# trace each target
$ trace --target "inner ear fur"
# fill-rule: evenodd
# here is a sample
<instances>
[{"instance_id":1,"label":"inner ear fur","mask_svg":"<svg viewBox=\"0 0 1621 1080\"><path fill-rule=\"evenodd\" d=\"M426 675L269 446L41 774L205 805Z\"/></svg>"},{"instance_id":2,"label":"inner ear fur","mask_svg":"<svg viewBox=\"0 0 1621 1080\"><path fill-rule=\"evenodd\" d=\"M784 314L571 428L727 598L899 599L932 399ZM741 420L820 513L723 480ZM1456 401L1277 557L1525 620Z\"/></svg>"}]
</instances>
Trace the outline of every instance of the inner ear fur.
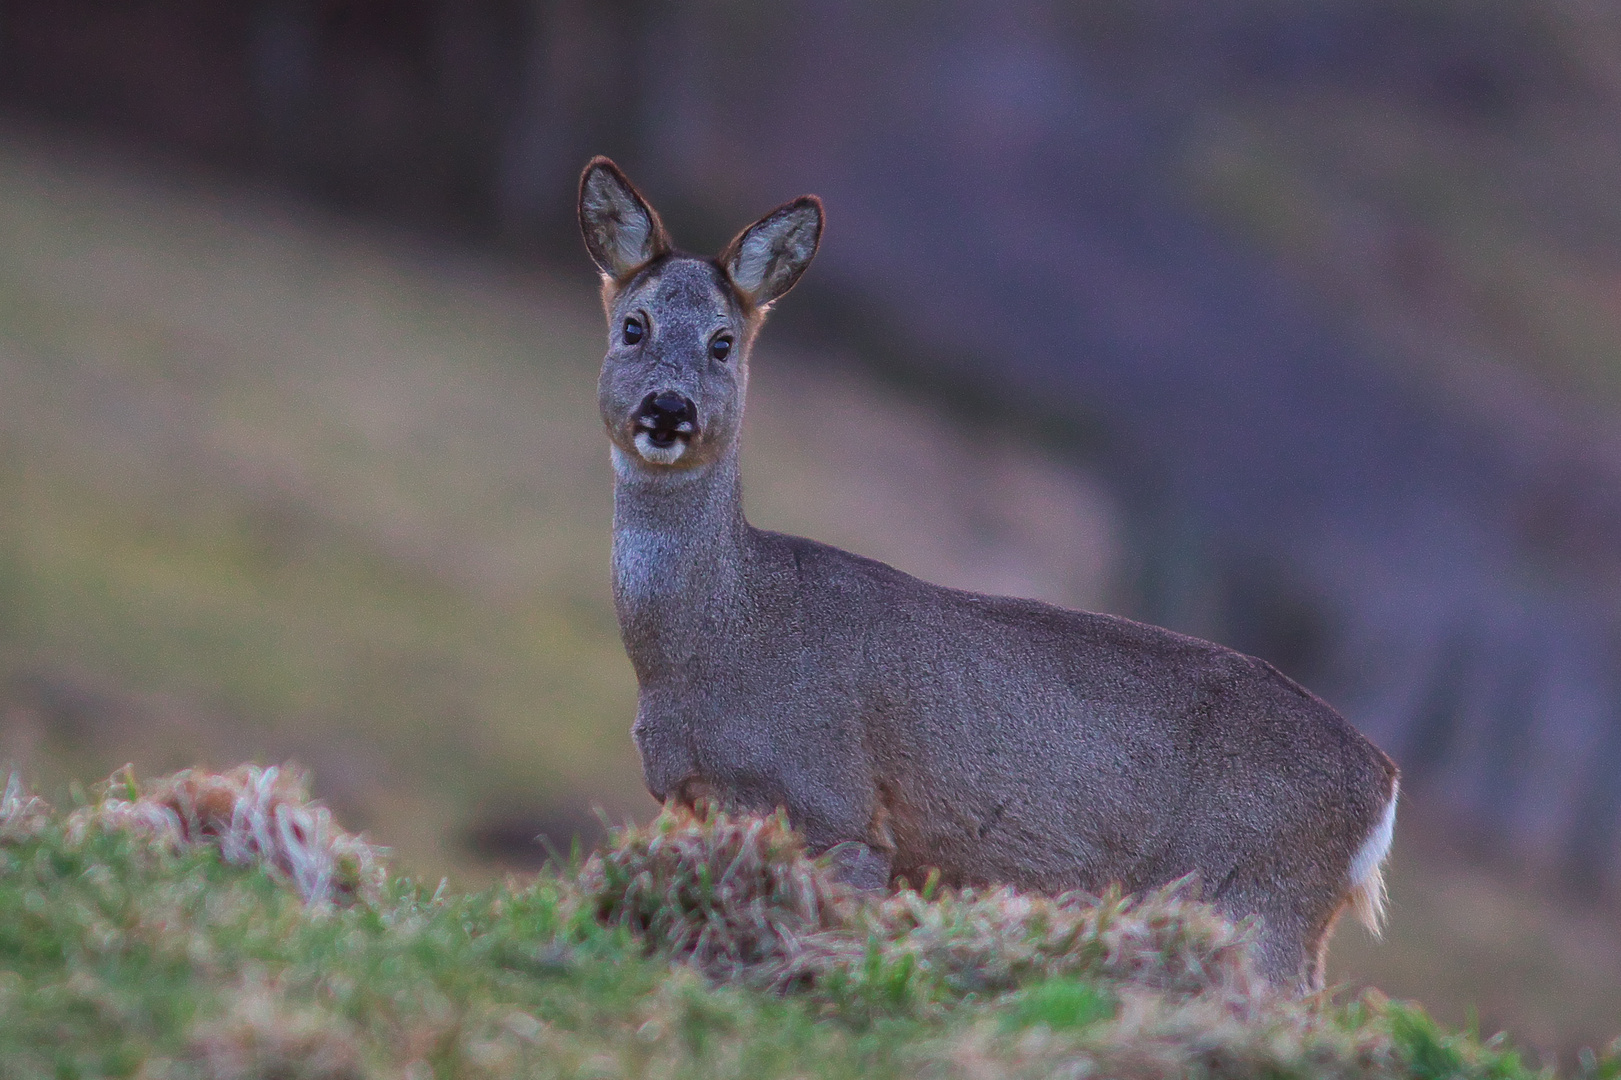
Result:
<instances>
[{"instance_id":1,"label":"inner ear fur","mask_svg":"<svg viewBox=\"0 0 1621 1080\"><path fill-rule=\"evenodd\" d=\"M738 291L755 307L764 308L786 293L797 281L812 260L818 248L824 221L823 203L815 195L806 195L778 207L738 234L717 259Z\"/></svg>"},{"instance_id":2,"label":"inner ear fur","mask_svg":"<svg viewBox=\"0 0 1621 1080\"><path fill-rule=\"evenodd\" d=\"M613 161L604 156L597 156L584 168L580 181L578 211L582 234L589 253L605 278L621 284L647 263L672 251L670 238L657 213Z\"/></svg>"}]
</instances>

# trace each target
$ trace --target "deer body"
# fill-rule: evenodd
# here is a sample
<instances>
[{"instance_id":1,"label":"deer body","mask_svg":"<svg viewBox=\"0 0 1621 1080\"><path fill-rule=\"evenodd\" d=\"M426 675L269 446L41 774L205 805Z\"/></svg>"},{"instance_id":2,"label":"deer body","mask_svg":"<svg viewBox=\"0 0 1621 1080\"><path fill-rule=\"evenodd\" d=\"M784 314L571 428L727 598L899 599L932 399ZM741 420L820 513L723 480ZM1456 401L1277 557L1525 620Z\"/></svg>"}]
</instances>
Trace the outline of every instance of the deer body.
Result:
<instances>
[{"instance_id":1,"label":"deer body","mask_svg":"<svg viewBox=\"0 0 1621 1080\"><path fill-rule=\"evenodd\" d=\"M1346 906L1376 928L1397 789L1396 767L1332 709L1263 662L1209 643L1116 617L943 588L822 543L753 528L742 514L738 447L749 347L767 306L791 286L814 253L821 226L821 204L802 198L760 219L714 261L673 252L656 215L613 164L598 158L582 176L581 215L588 246L602 271L611 342L598 392L615 464L614 591L622 635L640 684L634 733L652 796L766 812L782 806L814 850L831 850L844 877L867 889L938 870L947 885L1006 883L1025 889L1143 889L1198 872L1210 901L1232 916L1261 915L1260 966L1274 980L1308 989L1321 984L1324 941Z\"/></svg>"}]
</instances>

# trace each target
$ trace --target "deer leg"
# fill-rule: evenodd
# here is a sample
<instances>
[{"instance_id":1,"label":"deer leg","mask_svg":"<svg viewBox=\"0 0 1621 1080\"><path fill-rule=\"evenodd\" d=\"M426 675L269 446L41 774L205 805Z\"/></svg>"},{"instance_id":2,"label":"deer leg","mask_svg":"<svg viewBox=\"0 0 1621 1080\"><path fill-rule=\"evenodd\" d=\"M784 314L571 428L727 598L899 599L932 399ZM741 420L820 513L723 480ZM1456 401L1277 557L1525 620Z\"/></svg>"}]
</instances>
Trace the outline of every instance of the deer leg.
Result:
<instances>
[{"instance_id":1,"label":"deer leg","mask_svg":"<svg viewBox=\"0 0 1621 1080\"><path fill-rule=\"evenodd\" d=\"M893 847L886 829L876 829L865 819L871 816L859 809L867 800L853 793L844 798L824 800L821 805L810 807L789 805L788 810L795 827L805 838L807 848L812 854L829 856L833 877L853 887L867 891L888 889L893 861Z\"/></svg>"},{"instance_id":2,"label":"deer leg","mask_svg":"<svg viewBox=\"0 0 1621 1080\"><path fill-rule=\"evenodd\" d=\"M1296 994L1308 994L1322 989L1323 975L1320 959L1322 936L1313 933L1298 913L1285 909L1262 910L1263 925L1260 938L1256 943L1256 967L1276 988L1293 990Z\"/></svg>"},{"instance_id":3,"label":"deer leg","mask_svg":"<svg viewBox=\"0 0 1621 1080\"><path fill-rule=\"evenodd\" d=\"M833 873L837 879L855 888L865 891L878 891L887 889L890 880L892 855L878 851L861 841L846 841L828 849L832 859Z\"/></svg>"}]
</instances>

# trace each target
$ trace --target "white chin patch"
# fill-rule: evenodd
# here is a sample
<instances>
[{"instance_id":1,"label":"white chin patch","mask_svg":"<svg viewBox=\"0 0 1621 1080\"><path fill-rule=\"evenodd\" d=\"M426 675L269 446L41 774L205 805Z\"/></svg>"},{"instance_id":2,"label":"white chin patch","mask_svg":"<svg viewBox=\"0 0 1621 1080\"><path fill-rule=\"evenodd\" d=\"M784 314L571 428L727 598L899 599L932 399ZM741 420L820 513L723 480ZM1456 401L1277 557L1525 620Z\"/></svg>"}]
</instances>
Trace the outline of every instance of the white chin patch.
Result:
<instances>
[{"instance_id":1,"label":"white chin patch","mask_svg":"<svg viewBox=\"0 0 1621 1080\"><path fill-rule=\"evenodd\" d=\"M684 440L678 439L670 445L662 447L655 444L652 440L649 433L645 431L638 431L634 437L634 446L641 457L648 462L663 465L675 464L685 453L689 444Z\"/></svg>"}]
</instances>

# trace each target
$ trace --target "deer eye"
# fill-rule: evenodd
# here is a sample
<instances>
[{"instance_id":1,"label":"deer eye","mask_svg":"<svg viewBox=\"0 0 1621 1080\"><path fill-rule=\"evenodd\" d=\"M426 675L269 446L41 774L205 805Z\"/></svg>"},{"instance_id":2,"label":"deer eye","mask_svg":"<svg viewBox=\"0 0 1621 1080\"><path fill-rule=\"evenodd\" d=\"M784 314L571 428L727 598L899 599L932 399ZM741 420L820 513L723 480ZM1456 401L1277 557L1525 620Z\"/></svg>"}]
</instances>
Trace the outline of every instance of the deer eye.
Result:
<instances>
[{"instance_id":1,"label":"deer eye","mask_svg":"<svg viewBox=\"0 0 1621 1080\"><path fill-rule=\"evenodd\" d=\"M639 320L632 317L625 320L622 332L624 342L628 345L635 345L643 338L644 328Z\"/></svg>"},{"instance_id":2,"label":"deer eye","mask_svg":"<svg viewBox=\"0 0 1621 1080\"><path fill-rule=\"evenodd\" d=\"M713 358L720 361L726 360L731 350L733 340L727 336L716 337L710 344L710 351Z\"/></svg>"}]
</instances>

